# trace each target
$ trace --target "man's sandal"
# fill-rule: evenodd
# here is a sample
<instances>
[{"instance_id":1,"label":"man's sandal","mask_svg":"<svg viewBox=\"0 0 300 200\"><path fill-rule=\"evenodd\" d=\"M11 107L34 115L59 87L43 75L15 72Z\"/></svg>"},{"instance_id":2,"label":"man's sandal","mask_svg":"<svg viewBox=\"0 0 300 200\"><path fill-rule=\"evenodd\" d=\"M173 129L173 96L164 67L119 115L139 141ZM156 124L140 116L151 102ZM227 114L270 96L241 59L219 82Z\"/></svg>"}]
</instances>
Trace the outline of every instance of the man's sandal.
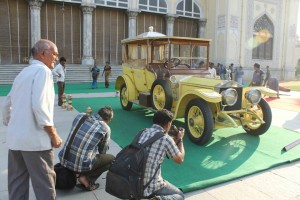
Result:
<instances>
[{"instance_id":1,"label":"man's sandal","mask_svg":"<svg viewBox=\"0 0 300 200\"><path fill-rule=\"evenodd\" d=\"M98 189L100 185L99 183L91 183L91 181L87 187L86 187L82 184L81 183L76 185L76 187L84 191L92 191Z\"/></svg>"}]
</instances>

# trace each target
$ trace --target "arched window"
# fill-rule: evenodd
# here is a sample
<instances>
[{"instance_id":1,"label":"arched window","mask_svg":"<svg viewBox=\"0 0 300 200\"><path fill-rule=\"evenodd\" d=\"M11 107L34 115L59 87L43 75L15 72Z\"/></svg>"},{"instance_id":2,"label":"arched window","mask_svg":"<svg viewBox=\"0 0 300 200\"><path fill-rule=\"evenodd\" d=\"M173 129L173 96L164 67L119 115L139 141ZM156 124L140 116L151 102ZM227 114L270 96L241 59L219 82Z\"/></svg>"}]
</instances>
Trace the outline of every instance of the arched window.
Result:
<instances>
[{"instance_id":1,"label":"arched window","mask_svg":"<svg viewBox=\"0 0 300 200\"><path fill-rule=\"evenodd\" d=\"M111 7L124 8L128 8L128 0L95 0L95 4L98 5Z\"/></svg>"},{"instance_id":2,"label":"arched window","mask_svg":"<svg viewBox=\"0 0 300 200\"><path fill-rule=\"evenodd\" d=\"M259 59L272 60L273 54L273 46L274 30L274 26L273 24L266 14L263 15L263 16L258 19L257 20L254 25L253 30L253 42L252 59Z\"/></svg>"},{"instance_id":3,"label":"arched window","mask_svg":"<svg viewBox=\"0 0 300 200\"><path fill-rule=\"evenodd\" d=\"M163 13L167 13L167 5L165 1L166 0L139 0L139 9L149 12Z\"/></svg>"},{"instance_id":4,"label":"arched window","mask_svg":"<svg viewBox=\"0 0 300 200\"><path fill-rule=\"evenodd\" d=\"M192 18L200 18L200 9L198 5L193 1L195 0L184 0L179 3L178 4L176 10L176 14L182 16Z\"/></svg>"}]
</instances>

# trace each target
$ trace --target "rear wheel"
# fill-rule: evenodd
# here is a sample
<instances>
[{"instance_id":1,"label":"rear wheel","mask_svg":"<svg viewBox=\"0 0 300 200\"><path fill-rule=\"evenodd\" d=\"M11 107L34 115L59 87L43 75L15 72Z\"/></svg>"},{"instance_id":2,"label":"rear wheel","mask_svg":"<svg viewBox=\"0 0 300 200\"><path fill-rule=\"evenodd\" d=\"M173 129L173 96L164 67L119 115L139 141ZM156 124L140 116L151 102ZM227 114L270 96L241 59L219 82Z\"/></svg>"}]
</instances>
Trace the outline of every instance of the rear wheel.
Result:
<instances>
[{"instance_id":1,"label":"rear wheel","mask_svg":"<svg viewBox=\"0 0 300 200\"><path fill-rule=\"evenodd\" d=\"M166 80L158 79L154 81L154 82L151 89L151 97L152 105L153 109L160 110L165 109L170 110L172 106L172 92Z\"/></svg>"},{"instance_id":2,"label":"rear wheel","mask_svg":"<svg viewBox=\"0 0 300 200\"><path fill-rule=\"evenodd\" d=\"M214 125L213 116L210 108L207 102L201 99L194 99L188 103L185 113L185 118L186 130L191 141L196 144L203 145L209 141L212 135Z\"/></svg>"},{"instance_id":3,"label":"rear wheel","mask_svg":"<svg viewBox=\"0 0 300 200\"><path fill-rule=\"evenodd\" d=\"M122 109L127 110L131 110L132 106L132 102L129 102L128 99L128 93L126 84L124 84L126 83L122 84L120 91L120 101L122 108Z\"/></svg>"}]
</instances>

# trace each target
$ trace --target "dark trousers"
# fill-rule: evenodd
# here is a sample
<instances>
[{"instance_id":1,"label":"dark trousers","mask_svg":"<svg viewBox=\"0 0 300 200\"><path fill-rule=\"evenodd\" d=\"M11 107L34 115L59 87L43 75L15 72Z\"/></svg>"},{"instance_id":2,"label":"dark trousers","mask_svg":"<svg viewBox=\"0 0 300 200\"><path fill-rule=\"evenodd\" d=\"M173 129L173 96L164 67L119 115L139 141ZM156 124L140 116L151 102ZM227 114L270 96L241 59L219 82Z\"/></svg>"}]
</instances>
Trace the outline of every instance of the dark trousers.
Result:
<instances>
[{"instance_id":1,"label":"dark trousers","mask_svg":"<svg viewBox=\"0 0 300 200\"><path fill-rule=\"evenodd\" d=\"M61 106L63 102L62 101L62 96L64 92L65 86L65 82L58 81L57 83L58 89L58 106Z\"/></svg>"},{"instance_id":2,"label":"dark trousers","mask_svg":"<svg viewBox=\"0 0 300 200\"><path fill-rule=\"evenodd\" d=\"M87 172L83 172L79 175L84 175L90 182L95 183L97 179L101 176L102 173L108 170L111 165L112 161L116 158L113 155L109 154L97 154L96 157L96 161L91 170Z\"/></svg>"}]
</instances>

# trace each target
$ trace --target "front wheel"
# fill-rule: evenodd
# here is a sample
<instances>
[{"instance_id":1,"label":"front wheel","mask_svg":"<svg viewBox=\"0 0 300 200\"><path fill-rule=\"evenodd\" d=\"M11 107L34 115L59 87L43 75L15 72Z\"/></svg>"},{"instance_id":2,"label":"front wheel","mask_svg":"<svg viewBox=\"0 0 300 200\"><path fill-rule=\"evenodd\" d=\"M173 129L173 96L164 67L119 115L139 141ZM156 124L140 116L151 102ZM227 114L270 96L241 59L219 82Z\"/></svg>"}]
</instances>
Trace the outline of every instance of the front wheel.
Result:
<instances>
[{"instance_id":1,"label":"front wheel","mask_svg":"<svg viewBox=\"0 0 300 200\"><path fill-rule=\"evenodd\" d=\"M201 99L194 99L188 103L185 113L185 118L186 130L189 137L192 142L197 144L199 145L203 145L209 141L212 135L213 131L214 124L212 112L207 102Z\"/></svg>"},{"instance_id":2,"label":"front wheel","mask_svg":"<svg viewBox=\"0 0 300 200\"><path fill-rule=\"evenodd\" d=\"M122 108L122 109L130 111L128 110L131 110L132 106L132 102L129 102L128 99L128 93L126 84L124 84L126 83L122 84L120 91L120 101Z\"/></svg>"},{"instance_id":3,"label":"front wheel","mask_svg":"<svg viewBox=\"0 0 300 200\"><path fill-rule=\"evenodd\" d=\"M246 114L244 114L244 118L246 122L247 123L243 124L243 127L246 132L251 135L261 135L265 133L269 128L271 124L272 120L272 113L269 104L263 99L261 99L261 100L258 104L253 106L251 109L254 112L263 119L265 123L263 124L257 119L252 115L248 113Z\"/></svg>"},{"instance_id":4,"label":"front wheel","mask_svg":"<svg viewBox=\"0 0 300 200\"><path fill-rule=\"evenodd\" d=\"M172 106L172 100L173 102L172 96L172 92L166 80L158 79L154 81L154 82L151 89L151 95L152 105L153 109L157 110L168 109L166 110L171 110Z\"/></svg>"}]
</instances>

